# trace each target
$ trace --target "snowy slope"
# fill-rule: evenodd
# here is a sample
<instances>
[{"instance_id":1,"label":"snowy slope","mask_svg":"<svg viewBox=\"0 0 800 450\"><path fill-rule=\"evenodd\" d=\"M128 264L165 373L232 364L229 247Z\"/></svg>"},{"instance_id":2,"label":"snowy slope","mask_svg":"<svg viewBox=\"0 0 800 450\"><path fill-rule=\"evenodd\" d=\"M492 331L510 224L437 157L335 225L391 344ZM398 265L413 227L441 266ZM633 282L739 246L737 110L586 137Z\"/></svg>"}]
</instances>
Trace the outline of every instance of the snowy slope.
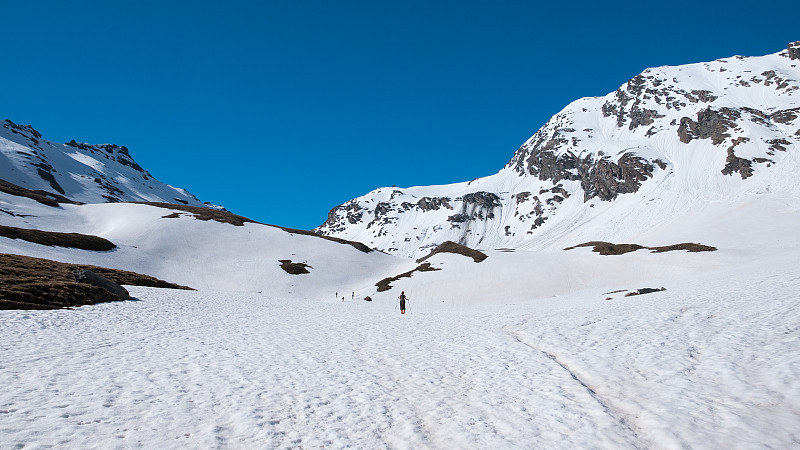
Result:
<instances>
[{"instance_id":1,"label":"snowy slope","mask_svg":"<svg viewBox=\"0 0 800 450\"><path fill-rule=\"evenodd\" d=\"M100 236L116 244L118 248L108 252L101 252L48 246L0 237L0 253L18 254L72 263L83 263L138 272L197 289L236 292L262 292L271 294L333 299L335 292L349 294L386 276L405 270L412 262L377 252L362 252L350 245L334 242L317 237L291 233L276 227L248 222L241 226L197 219L191 214L142 204L106 203L79 205L64 204L57 208L43 205L30 199L0 193L0 225L60 232L69 232ZM309 274L291 275L280 268L280 259L309 265Z\"/></svg>"},{"instance_id":2,"label":"snowy slope","mask_svg":"<svg viewBox=\"0 0 800 450\"><path fill-rule=\"evenodd\" d=\"M567 106L519 148L507 166L495 175L452 185L403 188L381 188L331 210L328 220L317 230L323 234L356 240L396 255L419 257L447 239L480 249L509 247L546 249L575 244L561 238L582 227L587 239L625 240L658 225L663 218L693 210L720 199L742 199L766 192L800 196L800 185L793 180L800 167L800 59L794 43L785 51L761 57L732 57L706 63L648 69L605 97L579 99Z\"/></svg>"},{"instance_id":3,"label":"snowy slope","mask_svg":"<svg viewBox=\"0 0 800 450\"><path fill-rule=\"evenodd\" d=\"M18 125L6 119L0 127L0 178L20 186L34 190L43 190L63 195L75 201L90 203L136 201L147 201L173 203L202 206L202 202L185 190L167 185L155 179L132 159L126 147L110 144L93 145L72 141L66 144L56 143L43 139L41 134L29 125Z\"/></svg>"},{"instance_id":4,"label":"snowy slope","mask_svg":"<svg viewBox=\"0 0 800 450\"><path fill-rule=\"evenodd\" d=\"M321 302L259 294L231 294L130 288L137 301L42 312L0 311L0 438L4 447L137 448L395 448L399 449L632 448L792 448L800 445L797 424L800 420L800 308L796 307L800 276L796 267L779 258L690 281L661 293L611 300L581 292L533 302L454 309L412 301L409 313L402 317L389 302Z\"/></svg>"}]
</instances>

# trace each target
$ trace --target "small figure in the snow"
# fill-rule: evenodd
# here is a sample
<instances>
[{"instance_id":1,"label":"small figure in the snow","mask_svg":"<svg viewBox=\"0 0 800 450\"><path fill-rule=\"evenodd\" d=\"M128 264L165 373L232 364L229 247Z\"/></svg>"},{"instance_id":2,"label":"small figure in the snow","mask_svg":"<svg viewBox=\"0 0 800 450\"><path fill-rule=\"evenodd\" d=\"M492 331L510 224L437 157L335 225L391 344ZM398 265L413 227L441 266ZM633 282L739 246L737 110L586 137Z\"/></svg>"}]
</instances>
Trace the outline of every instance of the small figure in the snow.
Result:
<instances>
[{"instance_id":1,"label":"small figure in the snow","mask_svg":"<svg viewBox=\"0 0 800 450\"><path fill-rule=\"evenodd\" d=\"M405 291L402 291L399 297L399 302L400 306L401 314L405 314L406 304L407 298L404 292Z\"/></svg>"},{"instance_id":2,"label":"small figure in the snow","mask_svg":"<svg viewBox=\"0 0 800 450\"><path fill-rule=\"evenodd\" d=\"M354 300L354 292L352 292L351 295L351 300Z\"/></svg>"}]
</instances>

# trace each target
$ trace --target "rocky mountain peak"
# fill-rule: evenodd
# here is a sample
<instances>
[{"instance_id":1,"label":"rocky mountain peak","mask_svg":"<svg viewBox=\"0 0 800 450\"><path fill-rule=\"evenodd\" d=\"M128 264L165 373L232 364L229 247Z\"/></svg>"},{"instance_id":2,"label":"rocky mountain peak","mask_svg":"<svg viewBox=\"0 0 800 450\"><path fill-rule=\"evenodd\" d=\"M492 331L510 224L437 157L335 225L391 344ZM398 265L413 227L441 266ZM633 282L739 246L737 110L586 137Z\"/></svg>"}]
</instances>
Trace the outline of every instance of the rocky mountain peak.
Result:
<instances>
[{"instance_id":1,"label":"rocky mountain peak","mask_svg":"<svg viewBox=\"0 0 800 450\"><path fill-rule=\"evenodd\" d=\"M444 186L379 189L332 209L326 222L317 229L319 233L362 242L389 253L419 257L446 240L478 249L525 246L552 241L559 227L609 209L627 196L649 196L646 205L663 205L670 203L657 193L685 189L707 190L706 196L718 196L751 186L730 183L766 183L780 167L788 167L800 148L800 70L794 60L798 57L800 43L792 43L782 52L760 57L736 56L703 63L646 69L606 96L576 100L554 116L515 152L506 166L497 174L468 182ZM772 182L770 189L777 185L792 187L783 182ZM679 179L682 187L668 188ZM647 213L656 222L659 213Z\"/></svg>"},{"instance_id":2,"label":"rocky mountain peak","mask_svg":"<svg viewBox=\"0 0 800 450\"><path fill-rule=\"evenodd\" d=\"M203 205L196 197L182 189L174 188L156 180L132 158L127 147L114 144L89 144L72 140L64 144L52 142L42 138L42 134L29 125L19 125L6 118L0 128L0 156L9 163L0 165L0 178L25 188L56 193L76 201L88 203L134 201L150 201L199 206Z\"/></svg>"}]
</instances>

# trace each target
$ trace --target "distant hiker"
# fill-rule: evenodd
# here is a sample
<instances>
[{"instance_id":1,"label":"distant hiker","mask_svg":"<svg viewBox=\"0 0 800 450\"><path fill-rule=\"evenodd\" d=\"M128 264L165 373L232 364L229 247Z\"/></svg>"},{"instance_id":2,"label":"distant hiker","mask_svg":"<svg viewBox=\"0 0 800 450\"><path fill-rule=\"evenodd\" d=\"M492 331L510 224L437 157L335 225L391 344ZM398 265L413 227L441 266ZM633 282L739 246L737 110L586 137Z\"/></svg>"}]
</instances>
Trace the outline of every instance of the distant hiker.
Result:
<instances>
[{"instance_id":1,"label":"distant hiker","mask_svg":"<svg viewBox=\"0 0 800 450\"><path fill-rule=\"evenodd\" d=\"M335 292L335 298L338 298L338 292L339 291Z\"/></svg>"},{"instance_id":2,"label":"distant hiker","mask_svg":"<svg viewBox=\"0 0 800 450\"><path fill-rule=\"evenodd\" d=\"M399 299L401 314L405 314L406 304L407 297L406 296L404 292L405 291L402 291L399 297Z\"/></svg>"},{"instance_id":3,"label":"distant hiker","mask_svg":"<svg viewBox=\"0 0 800 450\"><path fill-rule=\"evenodd\" d=\"M352 292L351 296L351 300L354 300L354 292Z\"/></svg>"}]
</instances>

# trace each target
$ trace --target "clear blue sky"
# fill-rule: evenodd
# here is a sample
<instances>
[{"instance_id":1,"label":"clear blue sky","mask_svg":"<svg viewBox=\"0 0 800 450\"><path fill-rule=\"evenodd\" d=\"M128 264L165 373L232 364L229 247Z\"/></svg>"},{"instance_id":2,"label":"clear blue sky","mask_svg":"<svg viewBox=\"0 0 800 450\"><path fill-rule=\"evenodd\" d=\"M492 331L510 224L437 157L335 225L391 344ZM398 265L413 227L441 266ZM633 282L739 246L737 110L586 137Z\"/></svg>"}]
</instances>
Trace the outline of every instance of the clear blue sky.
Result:
<instances>
[{"instance_id":1,"label":"clear blue sky","mask_svg":"<svg viewBox=\"0 0 800 450\"><path fill-rule=\"evenodd\" d=\"M661 2L409 1L164 1L0 1L2 52L0 117L36 127L48 140L126 144L135 159L161 181L185 188L200 198L259 221L300 228L312 228L324 222L328 209L383 185L407 186L458 182L495 173L512 157L514 151L554 114L578 97L605 95L647 67L697 62L735 55L758 55L776 52L800 37L800 4L795 1L665 1Z\"/></svg>"}]
</instances>

